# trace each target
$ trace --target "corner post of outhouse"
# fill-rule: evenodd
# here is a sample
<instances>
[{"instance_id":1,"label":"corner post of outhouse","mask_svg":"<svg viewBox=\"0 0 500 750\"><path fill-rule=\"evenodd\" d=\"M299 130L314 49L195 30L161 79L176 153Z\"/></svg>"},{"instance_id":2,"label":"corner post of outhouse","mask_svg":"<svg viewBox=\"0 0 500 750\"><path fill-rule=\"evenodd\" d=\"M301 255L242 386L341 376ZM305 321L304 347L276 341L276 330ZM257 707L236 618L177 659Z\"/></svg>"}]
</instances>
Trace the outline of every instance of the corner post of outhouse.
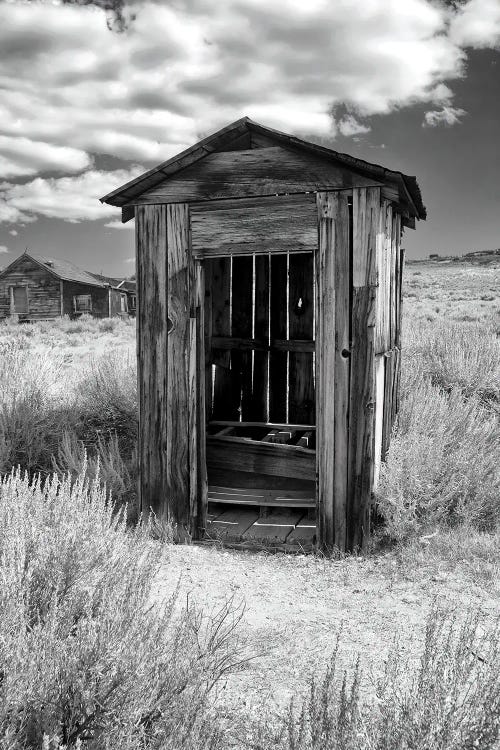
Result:
<instances>
[{"instance_id":1,"label":"corner post of outhouse","mask_svg":"<svg viewBox=\"0 0 500 750\"><path fill-rule=\"evenodd\" d=\"M200 269L195 267L191 253L188 204L172 204L136 206L137 281L138 297L137 320L139 425L139 491L141 511L145 519L152 515L171 523L179 540L197 536L203 526L203 470L198 453L203 442L200 421L203 417L198 392L199 370L199 337L203 335L200 313L202 299Z\"/></svg>"},{"instance_id":2,"label":"corner post of outhouse","mask_svg":"<svg viewBox=\"0 0 500 750\"><path fill-rule=\"evenodd\" d=\"M318 245L315 264L316 286L315 302L316 306L316 411L317 431L316 454L317 493L317 516L319 543L323 550L346 550L348 433L349 377L349 208L348 201L350 190L317 193L318 221Z\"/></svg>"},{"instance_id":3,"label":"corner post of outhouse","mask_svg":"<svg viewBox=\"0 0 500 750\"><path fill-rule=\"evenodd\" d=\"M374 472L375 415L376 399L375 360L375 327L377 280L377 251L381 202L381 191L379 187L353 189L352 297L351 320L350 395L349 412L349 444L347 522L347 549L352 550L363 548L369 536L370 508L372 500Z\"/></svg>"}]
</instances>

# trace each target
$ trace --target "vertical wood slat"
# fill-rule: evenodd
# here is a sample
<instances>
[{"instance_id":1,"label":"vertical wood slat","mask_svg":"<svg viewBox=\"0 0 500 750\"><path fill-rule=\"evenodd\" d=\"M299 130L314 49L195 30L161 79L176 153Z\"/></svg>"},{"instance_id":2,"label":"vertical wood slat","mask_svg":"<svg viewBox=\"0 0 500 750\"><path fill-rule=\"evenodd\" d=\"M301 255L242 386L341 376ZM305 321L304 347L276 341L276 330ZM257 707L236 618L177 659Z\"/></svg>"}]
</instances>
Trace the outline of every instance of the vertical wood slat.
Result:
<instances>
[{"instance_id":1,"label":"vertical wood slat","mask_svg":"<svg viewBox=\"0 0 500 750\"><path fill-rule=\"evenodd\" d=\"M270 319L271 339L286 339L287 330L286 303L287 298L286 293L288 280L287 275L287 256L271 256L271 283ZM287 352L273 351L270 353L269 376L269 421L274 422L285 422L287 407Z\"/></svg>"},{"instance_id":2,"label":"vertical wood slat","mask_svg":"<svg viewBox=\"0 0 500 750\"><path fill-rule=\"evenodd\" d=\"M269 336L269 289L270 255L256 255L255 260L255 305L254 328L254 338L268 340ZM269 352L255 351L252 386L252 401L250 419L257 421L268 421L267 409Z\"/></svg>"},{"instance_id":3,"label":"vertical wood slat","mask_svg":"<svg viewBox=\"0 0 500 750\"><path fill-rule=\"evenodd\" d=\"M231 334L233 337L252 338L252 298L253 276L253 256L248 257L234 257L232 265L232 321ZM251 411L252 377L252 352L233 350L231 354L231 365L232 399L237 408L233 419L245 419L249 418Z\"/></svg>"},{"instance_id":4,"label":"vertical wood slat","mask_svg":"<svg viewBox=\"0 0 500 750\"><path fill-rule=\"evenodd\" d=\"M386 357L382 354L375 357L375 412L374 435L374 465L373 488L375 492L378 486L380 472L380 466L382 458L382 443L384 412L385 371Z\"/></svg>"},{"instance_id":5,"label":"vertical wood slat","mask_svg":"<svg viewBox=\"0 0 500 750\"><path fill-rule=\"evenodd\" d=\"M212 259L210 263L211 274L210 281L211 309L211 332L213 336L231 336L230 304L231 264L231 258L226 258ZM214 419L234 419L234 407L229 396L231 389L230 356L229 351L220 351L213 349L211 353L212 362L215 366L215 373L213 389L213 408L212 415Z\"/></svg>"},{"instance_id":6,"label":"vertical wood slat","mask_svg":"<svg viewBox=\"0 0 500 750\"><path fill-rule=\"evenodd\" d=\"M168 353L167 362L168 383L167 402L167 472L168 496L163 500L169 509L171 518L177 525L177 534L181 540L191 531L192 511L188 500L190 496L189 485L190 476L189 461L190 457L189 444L190 423L186 416L190 414L189 362L190 340L190 322L191 300L190 291L192 272L189 245L189 208L187 204L167 204L166 209L168 288L168 315L174 324L167 338Z\"/></svg>"},{"instance_id":7,"label":"vertical wood slat","mask_svg":"<svg viewBox=\"0 0 500 750\"><path fill-rule=\"evenodd\" d=\"M192 358L191 363L190 373L194 370L191 381L190 407L192 414L190 421L193 426L191 433L190 452L190 461L196 468L190 470L197 473L190 484L190 500L193 516L193 521L192 525L195 536L201 537L206 527L206 523L208 488L206 462L206 408L205 401L206 395L204 386L205 382L205 338L204 324L205 290L206 286L204 268L202 263L198 262L194 266L194 276L195 292L191 295L193 306L191 322L192 328L192 336L191 341L195 341L195 346L191 353Z\"/></svg>"},{"instance_id":8,"label":"vertical wood slat","mask_svg":"<svg viewBox=\"0 0 500 750\"><path fill-rule=\"evenodd\" d=\"M377 235L379 229L380 187L353 189L353 255L351 329L352 341L349 411L349 452L347 518L347 549L362 548L369 534L369 516L373 486L374 431L375 425L375 381L374 372L375 348L376 257Z\"/></svg>"},{"instance_id":9,"label":"vertical wood slat","mask_svg":"<svg viewBox=\"0 0 500 750\"><path fill-rule=\"evenodd\" d=\"M335 546L342 550L346 549L346 514L347 492L349 369L349 212L347 195L341 192L320 192L317 196L319 235L316 263L316 405L317 441L316 450L318 527L320 543L325 550Z\"/></svg>"},{"instance_id":10,"label":"vertical wood slat","mask_svg":"<svg viewBox=\"0 0 500 750\"><path fill-rule=\"evenodd\" d=\"M167 279L167 206L142 206L136 208L137 298L136 324L137 334L139 425L138 436L139 502L143 517L148 518L151 512L159 516L169 512L166 504L169 494L167 471L167 415L168 393L167 364L168 355L167 334L168 286Z\"/></svg>"},{"instance_id":11,"label":"vertical wood slat","mask_svg":"<svg viewBox=\"0 0 500 750\"><path fill-rule=\"evenodd\" d=\"M213 418L213 405L212 401L213 379L212 356L211 349L212 327L212 265L213 261L207 259L200 267L200 272L203 284L203 301L204 307L203 322L204 344L203 348L204 352L204 367L205 389L204 395L205 401L205 417L207 422Z\"/></svg>"},{"instance_id":12,"label":"vertical wood slat","mask_svg":"<svg viewBox=\"0 0 500 750\"><path fill-rule=\"evenodd\" d=\"M314 312L313 305L313 256L308 254L302 255L290 255L289 262L289 339L313 339ZM289 402L288 421L304 424L314 424L315 416L313 364L313 353L291 352L289 356ZM300 299L301 309L296 308Z\"/></svg>"}]
</instances>

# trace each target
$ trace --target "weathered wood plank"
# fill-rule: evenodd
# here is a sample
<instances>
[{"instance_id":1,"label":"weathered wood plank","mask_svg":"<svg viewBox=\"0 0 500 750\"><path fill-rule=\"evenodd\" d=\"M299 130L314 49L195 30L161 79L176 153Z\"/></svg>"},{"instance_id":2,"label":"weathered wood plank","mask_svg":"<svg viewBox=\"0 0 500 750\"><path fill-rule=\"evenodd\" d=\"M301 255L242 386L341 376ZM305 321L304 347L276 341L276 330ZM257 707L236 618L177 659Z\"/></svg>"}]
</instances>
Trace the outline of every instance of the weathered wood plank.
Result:
<instances>
[{"instance_id":1,"label":"weathered wood plank","mask_svg":"<svg viewBox=\"0 0 500 750\"><path fill-rule=\"evenodd\" d=\"M206 442L207 448L207 461L209 473L211 468L223 469L309 480L315 480L315 452L307 449L296 446L259 442L243 438L207 436Z\"/></svg>"},{"instance_id":2,"label":"weathered wood plank","mask_svg":"<svg viewBox=\"0 0 500 750\"><path fill-rule=\"evenodd\" d=\"M392 209L388 201L383 201L379 218L379 226L377 234L376 252L377 284L375 328L375 349L377 353L382 353L390 349L390 336L388 315L390 302L389 270L392 224Z\"/></svg>"},{"instance_id":3,"label":"weathered wood plank","mask_svg":"<svg viewBox=\"0 0 500 750\"><path fill-rule=\"evenodd\" d=\"M246 530L252 526L258 519L258 513L255 509L239 508L224 511L213 520L208 530L208 536L223 541L232 541L237 542L241 540Z\"/></svg>"},{"instance_id":4,"label":"weathered wood plank","mask_svg":"<svg viewBox=\"0 0 500 750\"><path fill-rule=\"evenodd\" d=\"M299 340L271 339L270 345L265 339L259 339L212 336L212 345L214 349L227 350L239 349L243 350L266 351L274 350L284 352L306 352L313 353L315 350L315 344L314 340Z\"/></svg>"},{"instance_id":5,"label":"weathered wood plank","mask_svg":"<svg viewBox=\"0 0 500 750\"><path fill-rule=\"evenodd\" d=\"M272 507L296 507L315 508L315 499L314 492L295 491L291 490L286 491L266 488L262 489L255 489L232 487L222 487L211 485L208 494L209 502L215 502L224 504L247 505L252 505Z\"/></svg>"},{"instance_id":6,"label":"weathered wood plank","mask_svg":"<svg viewBox=\"0 0 500 750\"><path fill-rule=\"evenodd\" d=\"M293 530L304 514L299 510L291 510L285 511L276 510L264 518L258 520L243 533L242 540L269 545L285 543L288 536Z\"/></svg>"},{"instance_id":7,"label":"weathered wood plank","mask_svg":"<svg viewBox=\"0 0 500 750\"><path fill-rule=\"evenodd\" d=\"M190 505L189 479L190 475L189 462L189 422L186 418L190 410L189 373L190 325L190 310L191 306L190 283L192 273L189 249L189 208L184 203L166 206L167 256L168 280L168 317L171 322L171 330L167 337L168 356L167 360L168 388L166 405L167 417L167 473L168 497L164 499L168 505L172 520L177 524L177 532L180 538L190 533L194 509Z\"/></svg>"},{"instance_id":8,"label":"weathered wood plank","mask_svg":"<svg viewBox=\"0 0 500 750\"><path fill-rule=\"evenodd\" d=\"M137 209L136 217L137 279L137 318L138 390L139 412L138 451L140 507L144 517L148 518L151 512L160 517L169 515L168 501L169 495L169 486L167 466L167 444L169 436L167 421L168 390L167 363L168 354L167 335L168 291L167 274L167 206L145 206Z\"/></svg>"},{"instance_id":9,"label":"weathered wood plank","mask_svg":"<svg viewBox=\"0 0 500 750\"><path fill-rule=\"evenodd\" d=\"M309 153L281 146L273 146L265 148L213 153L180 171L133 199L134 204L186 202L223 198L274 195L281 193L301 193L322 190L332 190L373 185L374 180L357 174L346 168Z\"/></svg>"},{"instance_id":10,"label":"weathered wood plank","mask_svg":"<svg viewBox=\"0 0 500 750\"><path fill-rule=\"evenodd\" d=\"M271 276L270 321L271 339L278 339L283 340L287 338L287 285L288 281L287 256L271 256ZM287 418L287 370L288 356L286 352L272 351L270 355L269 374L269 420L276 422L285 422Z\"/></svg>"},{"instance_id":11,"label":"weathered wood plank","mask_svg":"<svg viewBox=\"0 0 500 750\"><path fill-rule=\"evenodd\" d=\"M314 312L313 287L314 283L313 268L313 254L289 256L289 339L313 339ZM289 404L288 419L292 421L314 423L315 419L315 397L314 390L313 357L312 353L300 353L295 351L290 353L289 360ZM314 246L317 246L317 228Z\"/></svg>"},{"instance_id":12,"label":"weathered wood plank","mask_svg":"<svg viewBox=\"0 0 500 750\"><path fill-rule=\"evenodd\" d=\"M305 551L309 551L315 546L317 539L317 528L315 519L309 519L306 514L296 525L287 537L286 542L289 545L297 545L298 548L302 548Z\"/></svg>"},{"instance_id":13,"label":"weathered wood plank","mask_svg":"<svg viewBox=\"0 0 500 750\"><path fill-rule=\"evenodd\" d=\"M238 257L232 259L232 325L231 332L233 337L252 337L253 302L252 298L253 290L253 257ZM250 351L232 349L231 354L231 370L233 394L232 399L237 408L241 419L251 418L252 412L252 355Z\"/></svg>"},{"instance_id":14,"label":"weathered wood plank","mask_svg":"<svg viewBox=\"0 0 500 750\"><path fill-rule=\"evenodd\" d=\"M371 500L373 484L375 381L374 375L375 339L376 248L381 198L379 187L353 190L353 277L351 324L352 345L349 407L349 450L348 473L347 544L349 550L363 547L368 539Z\"/></svg>"},{"instance_id":15,"label":"weathered wood plank","mask_svg":"<svg viewBox=\"0 0 500 750\"><path fill-rule=\"evenodd\" d=\"M269 326L270 322L270 257L266 255L256 255L255 260L255 299L254 322L254 334L255 338L263 340L268 344L270 332ZM254 361L251 406L250 412L254 420L268 421L268 376L269 356L268 351L254 349Z\"/></svg>"},{"instance_id":16,"label":"weathered wood plank","mask_svg":"<svg viewBox=\"0 0 500 750\"><path fill-rule=\"evenodd\" d=\"M230 304L231 288L231 258L221 258L209 261L211 272L210 287L209 291L211 296L211 331L213 336L229 336L231 332ZM213 393L213 408L212 413L214 418L232 418L234 414L234 403L227 397L231 389L230 352L216 349L211 345L211 361L215 366Z\"/></svg>"},{"instance_id":17,"label":"weathered wood plank","mask_svg":"<svg viewBox=\"0 0 500 750\"><path fill-rule=\"evenodd\" d=\"M384 414L385 371L386 357L382 354L376 356L374 365L375 375L375 412L374 435L374 455L373 459L374 463L373 478L373 492L377 490L380 474L380 466L382 458L382 445Z\"/></svg>"},{"instance_id":18,"label":"weathered wood plank","mask_svg":"<svg viewBox=\"0 0 500 750\"><path fill-rule=\"evenodd\" d=\"M349 393L349 220L348 197L340 193L318 193L319 244L316 259L316 404L317 444L316 451L318 507L318 527L320 544L325 550L336 546L344 551L346 544L347 460L348 431L347 416Z\"/></svg>"},{"instance_id":19,"label":"weathered wood plank","mask_svg":"<svg viewBox=\"0 0 500 750\"><path fill-rule=\"evenodd\" d=\"M207 524L207 499L208 487L206 457L206 411L205 350L204 318L205 296L205 287L204 268L202 263L194 263L196 285L194 299L195 330L193 334L196 338L196 381L194 398L196 405L196 440L194 444L194 451L190 460L196 461L197 469L197 481L196 490L191 486L191 501L194 508L193 531L196 538L202 537Z\"/></svg>"},{"instance_id":20,"label":"weathered wood plank","mask_svg":"<svg viewBox=\"0 0 500 750\"><path fill-rule=\"evenodd\" d=\"M313 252L317 243L316 211L314 203L310 201L308 196L303 196L308 199L301 203L289 203L284 196L282 203L260 201L260 205L250 208L245 206L241 208L232 206L219 209L195 212L192 217L193 251L195 257L217 257L215 256L260 253Z\"/></svg>"}]
</instances>

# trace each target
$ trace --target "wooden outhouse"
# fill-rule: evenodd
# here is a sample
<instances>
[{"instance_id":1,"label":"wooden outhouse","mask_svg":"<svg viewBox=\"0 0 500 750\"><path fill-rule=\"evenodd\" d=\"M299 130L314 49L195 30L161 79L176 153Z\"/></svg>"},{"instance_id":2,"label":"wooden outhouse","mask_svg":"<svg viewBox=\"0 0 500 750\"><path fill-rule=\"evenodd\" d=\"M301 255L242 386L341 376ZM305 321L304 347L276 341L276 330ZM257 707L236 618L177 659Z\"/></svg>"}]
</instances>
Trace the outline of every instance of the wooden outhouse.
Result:
<instances>
[{"instance_id":1,"label":"wooden outhouse","mask_svg":"<svg viewBox=\"0 0 500 750\"><path fill-rule=\"evenodd\" d=\"M426 216L416 179L271 129L244 117L104 197L102 201L122 208L123 222L135 217L137 258L140 499L143 512L168 517L182 533L199 538L205 533L208 501L260 504L265 507L316 507L319 546L349 550L363 546L369 532L369 515L381 460L387 449L398 400L401 313L402 231Z\"/></svg>"}]
</instances>

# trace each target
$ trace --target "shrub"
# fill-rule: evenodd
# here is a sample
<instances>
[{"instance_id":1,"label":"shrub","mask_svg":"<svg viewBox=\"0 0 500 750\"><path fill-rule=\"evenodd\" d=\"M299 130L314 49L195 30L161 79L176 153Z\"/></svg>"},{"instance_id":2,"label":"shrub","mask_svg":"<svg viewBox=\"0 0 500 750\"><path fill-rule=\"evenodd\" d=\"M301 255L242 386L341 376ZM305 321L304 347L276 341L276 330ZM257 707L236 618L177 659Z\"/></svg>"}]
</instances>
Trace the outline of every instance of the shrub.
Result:
<instances>
[{"instance_id":1,"label":"shrub","mask_svg":"<svg viewBox=\"0 0 500 750\"><path fill-rule=\"evenodd\" d=\"M409 663L395 644L387 660L383 676L378 682L375 703L362 699L359 687L362 676L357 665L350 676L345 672L338 678L335 652L332 664L321 683L313 681L309 696L297 712L292 703L287 716L279 721L277 729L262 726L251 746L259 750L375 750L458 750L478 748L492 750L498 746L500 726L500 676L497 668L499 655L499 629L468 614L462 621L434 609L428 617L423 650L416 664Z\"/></svg>"},{"instance_id":2,"label":"shrub","mask_svg":"<svg viewBox=\"0 0 500 750\"><path fill-rule=\"evenodd\" d=\"M139 514L137 503L137 453L135 448L127 461L123 458L116 434L109 434L108 439L99 434L93 450L89 455L84 442L78 438L75 432L64 432L57 450L57 456L53 456L53 469L60 475L68 474L76 479L85 471L88 478L100 481L106 489L108 498L121 505L128 504L128 520L135 523Z\"/></svg>"},{"instance_id":3,"label":"shrub","mask_svg":"<svg viewBox=\"0 0 500 750\"><path fill-rule=\"evenodd\" d=\"M387 532L392 538L400 539L431 524L464 522L483 530L494 529L500 520L500 509L498 503L500 488L497 458L500 441L497 418L482 406L476 395L465 400L460 390L454 389L448 394L441 392L417 372L408 373L396 429L393 435L386 463L382 464L378 493L378 509L386 523Z\"/></svg>"},{"instance_id":4,"label":"shrub","mask_svg":"<svg viewBox=\"0 0 500 750\"><path fill-rule=\"evenodd\" d=\"M211 618L204 617L191 606L181 609L175 598L154 607L151 603L151 587L160 559L160 545L148 540L146 530L126 531L123 516L114 511L98 481L89 483L83 474L74 482L53 476L45 482L32 481L16 472L0 481L0 625L0 746L14 750L47 747L134 750L138 748L218 748L218 730L210 718L208 702L211 688L239 657L230 643L240 613L227 605Z\"/></svg>"}]
</instances>

